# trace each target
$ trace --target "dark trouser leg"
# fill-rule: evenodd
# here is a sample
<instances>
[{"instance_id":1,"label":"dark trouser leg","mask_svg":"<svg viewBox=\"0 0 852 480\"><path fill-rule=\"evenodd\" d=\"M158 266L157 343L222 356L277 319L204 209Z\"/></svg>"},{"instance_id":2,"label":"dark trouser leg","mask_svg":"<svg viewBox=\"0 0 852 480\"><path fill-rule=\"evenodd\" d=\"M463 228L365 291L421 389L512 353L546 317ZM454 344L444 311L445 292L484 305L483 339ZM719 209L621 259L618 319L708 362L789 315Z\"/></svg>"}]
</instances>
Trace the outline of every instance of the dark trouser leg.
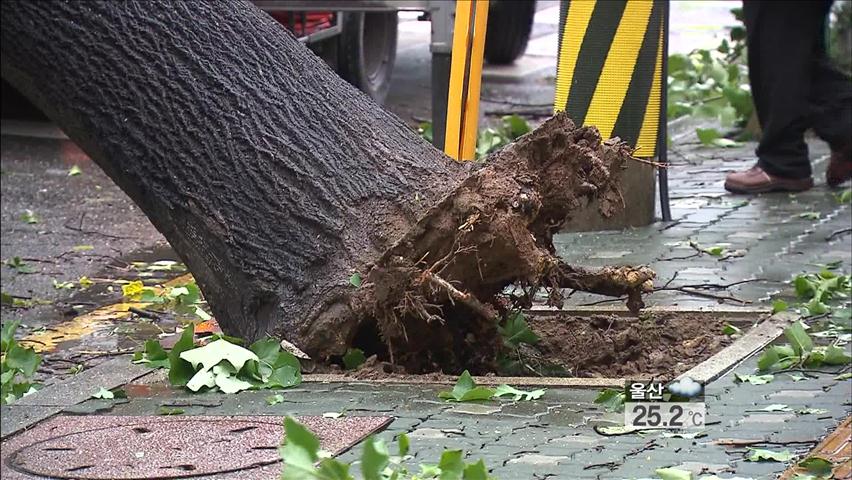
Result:
<instances>
[{"instance_id":1,"label":"dark trouser leg","mask_svg":"<svg viewBox=\"0 0 852 480\"><path fill-rule=\"evenodd\" d=\"M831 146L833 150L840 150L847 146L852 140L852 79L847 75L840 72L831 63L821 42L819 51L815 52L812 73L814 79L810 101L811 112L810 119L811 126L817 135Z\"/></svg>"},{"instance_id":2,"label":"dark trouser leg","mask_svg":"<svg viewBox=\"0 0 852 480\"><path fill-rule=\"evenodd\" d=\"M745 0L744 5L744 17L746 25L750 81L756 109L762 130L762 136L757 151L759 166L772 175L788 178L804 178L811 176L811 168L803 135L813 119L811 113L811 92L820 73L814 69L814 53L820 50L826 15L831 1L771 1ZM832 102L833 96L828 91L820 102L825 105Z\"/></svg>"}]
</instances>

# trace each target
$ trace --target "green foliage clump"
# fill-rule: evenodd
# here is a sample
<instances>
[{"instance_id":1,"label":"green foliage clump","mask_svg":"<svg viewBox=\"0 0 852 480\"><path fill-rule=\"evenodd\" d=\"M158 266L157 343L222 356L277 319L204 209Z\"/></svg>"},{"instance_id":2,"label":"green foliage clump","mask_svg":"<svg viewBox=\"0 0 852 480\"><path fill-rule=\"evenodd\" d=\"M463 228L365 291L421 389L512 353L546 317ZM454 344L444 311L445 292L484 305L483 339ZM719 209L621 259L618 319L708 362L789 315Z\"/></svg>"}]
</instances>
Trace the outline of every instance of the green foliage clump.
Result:
<instances>
[{"instance_id":1,"label":"green foliage clump","mask_svg":"<svg viewBox=\"0 0 852 480\"><path fill-rule=\"evenodd\" d=\"M487 480L492 479L483 460L471 463L465 463L463 450L444 450L437 464L419 464L419 472L410 472L403 462L412 458L409 454L410 441L404 433L397 438L397 454L392 456L385 442L372 436L367 438L363 444L359 467L363 480ZM285 422L285 441L279 450L283 463L282 480L354 480L355 478L350 472L351 464L330 457L327 452L321 451L319 439L306 428L291 417L286 417Z\"/></svg>"},{"instance_id":2,"label":"green foliage clump","mask_svg":"<svg viewBox=\"0 0 852 480\"><path fill-rule=\"evenodd\" d=\"M746 32L742 22L742 10L738 8L731 11L738 23L736 26L729 27L729 38L723 39L719 46L714 50L697 49L687 54L673 54L668 57L668 90L667 115L670 120L683 116L694 116L717 119L723 127L744 127L752 115L753 105L749 84L745 51ZM737 146L737 142L724 138L716 129L697 129L697 134L702 144L723 147Z\"/></svg>"},{"instance_id":3,"label":"green foliage clump","mask_svg":"<svg viewBox=\"0 0 852 480\"><path fill-rule=\"evenodd\" d=\"M9 404L22 397L36 391L37 384L33 383L32 379L42 359L31 347L22 347L14 337L15 332L19 326L19 321L9 321L2 324L0 336L0 404Z\"/></svg>"},{"instance_id":4,"label":"green foliage clump","mask_svg":"<svg viewBox=\"0 0 852 480\"><path fill-rule=\"evenodd\" d=\"M491 153L498 150L531 130L529 123L523 117L513 114L502 117L499 124L494 127L488 127L481 129L478 133L476 151L476 160L482 159ZM433 142L433 126L431 122L422 122L418 128L418 133L429 142Z\"/></svg>"},{"instance_id":5,"label":"green foliage clump","mask_svg":"<svg viewBox=\"0 0 852 480\"><path fill-rule=\"evenodd\" d=\"M282 351L279 343L272 338L257 341L248 348L241 347L238 340L223 336L214 336L213 341L201 346L196 346L193 339L193 327L188 327L183 333L172 349L167 352L157 340L146 340L143 350L135 353L133 359L134 363L146 364L153 368L169 368L168 378L172 385L184 387L194 392L205 390L218 390L224 393L235 393L242 390L253 389L286 388L301 384L301 368L298 359L288 352Z\"/></svg>"}]
</instances>

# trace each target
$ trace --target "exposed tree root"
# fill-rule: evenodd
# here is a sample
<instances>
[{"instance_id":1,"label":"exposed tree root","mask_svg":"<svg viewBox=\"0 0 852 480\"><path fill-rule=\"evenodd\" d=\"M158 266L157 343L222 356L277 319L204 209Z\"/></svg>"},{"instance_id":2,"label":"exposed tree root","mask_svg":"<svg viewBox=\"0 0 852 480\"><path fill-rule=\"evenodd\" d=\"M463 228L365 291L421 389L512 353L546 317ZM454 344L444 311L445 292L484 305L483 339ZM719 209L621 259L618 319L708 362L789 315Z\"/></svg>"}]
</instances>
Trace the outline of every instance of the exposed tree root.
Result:
<instances>
[{"instance_id":1,"label":"exposed tree root","mask_svg":"<svg viewBox=\"0 0 852 480\"><path fill-rule=\"evenodd\" d=\"M551 238L576 210L586 207L594 198L602 216L608 216L624 206L617 179L632 151L620 142L602 142L595 128L575 127L568 117L561 114L547 121L543 126L489 157L484 165L474 171L461 185L426 213L367 273L364 286L352 296L353 311L357 311L364 324L378 330L391 357L412 372L442 369L446 371L470 368L486 372L492 366L502 346L497 330L500 314L507 312L510 303L502 292L511 284L524 285L526 302L542 287L548 290L552 304L561 305L561 289L565 288L615 296L628 295L628 307L636 313L643 305L640 293L653 289L654 272L646 267L608 267L592 271L565 264L555 256ZM309 345L310 350L332 350L335 345ZM355 334L343 335L343 346ZM335 329L347 324L337 322Z\"/></svg>"}]
</instances>

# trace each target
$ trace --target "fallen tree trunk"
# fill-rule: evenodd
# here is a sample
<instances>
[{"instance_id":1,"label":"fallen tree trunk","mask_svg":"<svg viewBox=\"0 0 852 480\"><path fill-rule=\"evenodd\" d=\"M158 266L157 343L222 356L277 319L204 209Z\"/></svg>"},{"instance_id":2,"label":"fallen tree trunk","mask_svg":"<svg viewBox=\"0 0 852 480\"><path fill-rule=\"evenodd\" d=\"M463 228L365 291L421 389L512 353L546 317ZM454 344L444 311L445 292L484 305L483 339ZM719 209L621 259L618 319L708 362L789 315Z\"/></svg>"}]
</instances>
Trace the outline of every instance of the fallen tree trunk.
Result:
<instances>
[{"instance_id":1,"label":"fallen tree trunk","mask_svg":"<svg viewBox=\"0 0 852 480\"><path fill-rule=\"evenodd\" d=\"M561 287L637 297L654 275L648 268L589 273L560 263L553 254L552 235L580 208L596 197L604 216L624 206L617 186L620 170L632 152L617 142L602 143L595 128L576 128L566 116L558 116L480 164L453 162L340 78L267 15L248 3L146 1L142 2L80 2L15 0L2 2L2 75L54 120L134 200L190 268L225 333L252 339L268 333L288 339L315 357L339 355L355 341L370 344L414 370L489 362L497 351L496 315L509 307L497 295L514 282L531 292L545 287L557 303ZM357 272L364 284L356 289L348 279Z\"/></svg>"}]
</instances>

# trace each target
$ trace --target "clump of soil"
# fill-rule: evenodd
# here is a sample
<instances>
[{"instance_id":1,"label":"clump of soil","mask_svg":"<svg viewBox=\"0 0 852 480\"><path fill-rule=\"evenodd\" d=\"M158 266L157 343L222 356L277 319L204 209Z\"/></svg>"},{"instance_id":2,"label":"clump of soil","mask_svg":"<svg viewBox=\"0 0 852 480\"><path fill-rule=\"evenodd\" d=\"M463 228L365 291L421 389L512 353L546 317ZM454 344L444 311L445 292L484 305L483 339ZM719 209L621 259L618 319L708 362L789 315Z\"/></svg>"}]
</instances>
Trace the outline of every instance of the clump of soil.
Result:
<instances>
[{"instance_id":1,"label":"clump of soil","mask_svg":"<svg viewBox=\"0 0 852 480\"><path fill-rule=\"evenodd\" d=\"M727 319L699 313L671 313L655 312L638 318L613 315L595 315L588 317L576 317L566 313L547 315L527 315L527 321L531 329L541 338L535 346L523 345L511 371L489 370L468 367L472 373L482 375L539 376L654 378L669 380L697 365L732 342L731 338L721 332ZM443 371L437 363L430 369L418 372L409 371L403 366L379 359L374 354L358 370L347 372L351 377L363 380L381 380L389 378L400 380L426 380L451 382L452 378L446 374L457 374L461 371ZM333 373L325 367L320 370L325 373Z\"/></svg>"},{"instance_id":2,"label":"clump of soil","mask_svg":"<svg viewBox=\"0 0 852 480\"><path fill-rule=\"evenodd\" d=\"M613 315L598 315L587 318L579 318L564 314L527 318L531 328L542 340L532 349L540 355L536 360L555 364L565 369L572 377L642 377L673 378L701 362L731 343L731 338L721 333L725 322L722 318L684 313L657 313L637 318L626 318Z\"/></svg>"}]
</instances>

